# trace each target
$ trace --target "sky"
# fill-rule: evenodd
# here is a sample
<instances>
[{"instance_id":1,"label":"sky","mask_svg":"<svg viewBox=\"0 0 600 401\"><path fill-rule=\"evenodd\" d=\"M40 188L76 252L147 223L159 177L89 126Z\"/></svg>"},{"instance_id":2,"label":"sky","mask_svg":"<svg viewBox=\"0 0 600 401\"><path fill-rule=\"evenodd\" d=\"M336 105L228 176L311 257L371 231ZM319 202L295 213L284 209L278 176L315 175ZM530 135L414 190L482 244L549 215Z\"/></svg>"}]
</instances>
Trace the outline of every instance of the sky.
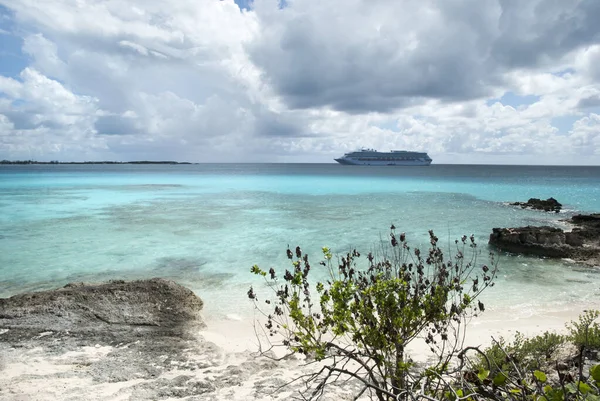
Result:
<instances>
[{"instance_id":1,"label":"sky","mask_svg":"<svg viewBox=\"0 0 600 401\"><path fill-rule=\"evenodd\" d=\"M402 149L428 152L436 163L600 165L600 0L252 0L0 0L0 159L31 159L43 161L130 160L171 160L195 162L330 162L344 153L368 146L383 151Z\"/></svg>"}]
</instances>

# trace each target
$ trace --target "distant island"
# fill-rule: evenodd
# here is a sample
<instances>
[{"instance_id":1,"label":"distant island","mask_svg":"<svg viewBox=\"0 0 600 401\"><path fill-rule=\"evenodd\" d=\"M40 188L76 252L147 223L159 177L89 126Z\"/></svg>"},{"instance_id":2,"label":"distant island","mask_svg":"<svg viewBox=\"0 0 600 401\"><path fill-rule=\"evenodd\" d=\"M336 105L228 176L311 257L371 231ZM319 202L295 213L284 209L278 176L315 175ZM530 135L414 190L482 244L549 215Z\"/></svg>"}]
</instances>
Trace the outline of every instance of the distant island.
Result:
<instances>
[{"instance_id":1,"label":"distant island","mask_svg":"<svg viewBox=\"0 0 600 401\"><path fill-rule=\"evenodd\" d=\"M118 161L93 161L75 162L71 162L49 161L49 162L29 160L18 160L14 161L6 160L1 160L0 164L15 164L19 165L34 164L197 164L195 163L186 162L166 161L148 161L144 160L140 161L126 161L122 162Z\"/></svg>"}]
</instances>

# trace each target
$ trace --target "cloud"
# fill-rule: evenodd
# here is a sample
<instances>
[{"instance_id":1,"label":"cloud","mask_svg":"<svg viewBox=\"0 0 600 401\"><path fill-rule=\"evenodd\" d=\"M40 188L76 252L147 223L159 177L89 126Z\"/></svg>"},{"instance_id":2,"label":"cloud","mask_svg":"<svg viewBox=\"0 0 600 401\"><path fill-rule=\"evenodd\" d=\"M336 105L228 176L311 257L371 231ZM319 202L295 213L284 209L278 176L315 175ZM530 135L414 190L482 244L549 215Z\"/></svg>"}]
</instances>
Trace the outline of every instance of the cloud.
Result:
<instances>
[{"instance_id":1,"label":"cloud","mask_svg":"<svg viewBox=\"0 0 600 401\"><path fill-rule=\"evenodd\" d=\"M495 40L492 47L494 59L507 67L528 68L543 67L556 68L557 62L574 51L597 43L600 39L600 29L597 22L600 18L600 3L594 0L583 0L571 2L560 2L552 0L537 0L525 2L514 0L501 0L502 14L498 20L501 33Z\"/></svg>"},{"instance_id":2,"label":"cloud","mask_svg":"<svg viewBox=\"0 0 600 401\"><path fill-rule=\"evenodd\" d=\"M577 102L577 107L582 109L600 107L600 95L593 95L579 100L578 104Z\"/></svg>"},{"instance_id":3,"label":"cloud","mask_svg":"<svg viewBox=\"0 0 600 401\"><path fill-rule=\"evenodd\" d=\"M0 92L5 95L4 101L0 103L0 118L2 122L0 132L2 146L8 148L11 153L20 157L30 158L34 156L52 155L63 152L67 153L73 157L80 153L85 154L92 150L105 148L103 141L94 135L93 125L96 119L97 99L89 96L73 94L57 81L49 79L34 69L26 68L20 75L20 80L0 78Z\"/></svg>"},{"instance_id":4,"label":"cloud","mask_svg":"<svg viewBox=\"0 0 600 401\"><path fill-rule=\"evenodd\" d=\"M600 155L600 115L593 113L575 122L573 129L569 134L569 137L573 144L582 155Z\"/></svg>"},{"instance_id":5,"label":"cloud","mask_svg":"<svg viewBox=\"0 0 600 401\"><path fill-rule=\"evenodd\" d=\"M168 148L173 158L190 146L205 146L216 136L236 138L243 132L250 136L257 123L245 114L247 109L261 110L261 106L253 104L260 93L247 94L253 67L243 51L242 42L252 36L255 23L253 16L242 14L232 1L186 1L173 5L164 1L142 2L132 7L123 2L99 3L77 1L77 14L73 13L74 2L67 0L56 2L46 10L41 10L35 1L21 1L12 5L18 20L33 33L24 34L23 52L31 57L31 65L38 73L73 93L92 94L98 108L92 113L91 130L96 138L117 149L139 145L150 152L151 144L156 144L155 155ZM30 98L27 110L13 110L8 117L23 129L31 129L36 126L31 117L34 100ZM16 82L6 82L6 90ZM164 146L167 141L173 142L171 146Z\"/></svg>"},{"instance_id":6,"label":"cloud","mask_svg":"<svg viewBox=\"0 0 600 401\"><path fill-rule=\"evenodd\" d=\"M259 39L251 44L249 50L253 60L264 72L264 76L292 108L326 107L351 113L386 112L411 106L432 98L453 101L482 97L491 93L492 86L502 83L495 66L489 63L487 46L496 33L492 22L500 12L499 7L479 7L480 2L463 2L459 10L446 7L446 2L416 1L397 2L385 0L367 3L361 0L352 0L339 7L337 2L309 0L293 3L275 16L271 10L264 11L257 6L257 13L266 27Z\"/></svg>"},{"instance_id":7,"label":"cloud","mask_svg":"<svg viewBox=\"0 0 600 401\"><path fill-rule=\"evenodd\" d=\"M16 158L31 154L41 159L169 159L199 161L332 161L333 157L359 147L426 150L438 161L467 162L474 160L553 162L558 152L575 161L583 154L590 163L599 163L596 116L600 113L600 27L594 22L599 19L600 6L593 0L566 2L551 0L514 1L438 0L349 0L342 5L334 0L287 1L283 8L278 0L255 0L241 8L232 0L113 0L109 2L54 0L41 5L37 0L0 0L5 9L0 26L19 39L21 67L16 74L0 75L0 158ZM12 63L0 71L14 71Z\"/></svg>"},{"instance_id":8,"label":"cloud","mask_svg":"<svg viewBox=\"0 0 600 401\"><path fill-rule=\"evenodd\" d=\"M20 75L21 81L10 79L3 79L0 83L0 90L14 100L12 110L37 115L40 121L54 121L60 125L76 124L79 119L88 121L95 111L97 99L87 96L78 96L69 91L57 81L50 79L31 68L26 68Z\"/></svg>"},{"instance_id":9,"label":"cloud","mask_svg":"<svg viewBox=\"0 0 600 401\"><path fill-rule=\"evenodd\" d=\"M361 0L350 0L341 7L333 0L309 0L293 3L276 15L257 7L258 14L266 28L250 49L252 59L264 72L264 76L292 108L326 107L351 113L384 112L410 107L430 99L461 101L491 96L495 88L506 85L505 74L516 68L558 67L569 53L600 41L600 30L596 21L600 19L600 3L593 1L579 1L566 5L560 2L540 0L524 3L517 1L481 2L476 0L455 2L427 0L365 2Z\"/></svg>"},{"instance_id":10,"label":"cloud","mask_svg":"<svg viewBox=\"0 0 600 401\"><path fill-rule=\"evenodd\" d=\"M30 65L39 71L43 71L46 76L53 78L65 78L66 71L67 67L65 63L58 55L58 50L56 44L45 38L41 33L25 36L22 51L33 59L33 63Z\"/></svg>"}]
</instances>

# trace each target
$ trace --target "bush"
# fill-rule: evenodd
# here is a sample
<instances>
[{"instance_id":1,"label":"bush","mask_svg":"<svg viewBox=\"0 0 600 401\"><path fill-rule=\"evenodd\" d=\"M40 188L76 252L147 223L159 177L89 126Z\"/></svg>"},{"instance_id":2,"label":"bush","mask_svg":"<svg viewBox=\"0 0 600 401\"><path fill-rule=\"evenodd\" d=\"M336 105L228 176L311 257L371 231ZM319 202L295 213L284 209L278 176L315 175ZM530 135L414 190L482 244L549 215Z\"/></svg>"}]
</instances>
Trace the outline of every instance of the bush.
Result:
<instances>
[{"instance_id":1,"label":"bush","mask_svg":"<svg viewBox=\"0 0 600 401\"><path fill-rule=\"evenodd\" d=\"M584 372L585 345L594 339L594 320L598 316L596 312L587 312L579 317L579 321L568 324L572 334L565 336L549 332L527 339L519 332L511 343L501 338L483 351L479 351L469 368L463 368L463 375L470 373L471 380L462 386L472 393L485 394L485 399L502 400L533 400L548 401L579 400L600 401L600 365L594 365ZM556 350L568 341L578 341L580 348L579 357L574 360L557 360ZM483 373L491 379L487 380L481 379Z\"/></svg>"},{"instance_id":2,"label":"bush","mask_svg":"<svg viewBox=\"0 0 600 401\"><path fill-rule=\"evenodd\" d=\"M583 347L587 350L600 350L600 324L596 320L600 316L600 312L596 310L592 310L590 311L585 311L583 315L580 315L578 321L567 324L567 328L569 331L569 338L572 343L579 347Z\"/></svg>"},{"instance_id":3,"label":"bush","mask_svg":"<svg viewBox=\"0 0 600 401\"><path fill-rule=\"evenodd\" d=\"M531 338L526 338L522 333L517 332L514 340L509 343L504 338L494 341L492 345L484 350L482 354L477 356L474 366L475 369L487 369L495 373L502 371L505 372L514 372L515 366L522 370L531 370L540 369L546 366L559 348L566 340L565 336L558 334L545 331L542 335L538 335Z\"/></svg>"},{"instance_id":4,"label":"bush","mask_svg":"<svg viewBox=\"0 0 600 401\"><path fill-rule=\"evenodd\" d=\"M417 393L429 397L458 395L445 379L451 372L451 360L459 353L463 338L461 328L467 318L484 310L484 304L476 299L484 289L492 285L497 271L493 256L490 266L477 264L478 250L474 238L465 236L455 242L456 248L453 256L445 257L433 232L429 232L430 247L427 252L411 248L406 241L405 234L397 234L392 225L388 246L384 247L380 255L369 254L361 265L361 254L355 250L341 257L335 266L330 248L323 248L324 260L319 264L329 272L327 281L314 284L308 281L312 266L300 247L286 250L293 267L281 276L272 268L267 272L255 265L250 269L253 273L264 277L274 296L263 300L251 287L248 294L260 311L263 301L272 312L264 312L269 336L281 335L283 345L294 353L299 353L323 362L321 370L306 380L312 392L304 398L318 398L328 383L351 377L363 384L363 389L379 400L406 399ZM407 346L418 337L422 337L437 358L428 368L417 370L406 352Z\"/></svg>"},{"instance_id":5,"label":"bush","mask_svg":"<svg viewBox=\"0 0 600 401\"><path fill-rule=\"evenodd\" d=\"M478 252L474 237L464 237L456 243L454 256L445 257L434 234L430 232L430 246L427 254L409 247L404 234L397 235L392 225L388 246L378 255L369 254L364 258L355 250L344 255L335 264L330 248L322 248L324 259L319 265L329 274L326 281L313 283L309 278L312 267L307 255L298 247L286 251L292 267L280 275L272 267L268 272L255 265L251 272L263 277L272 297L260 298L251 286L248 295L265 317L268 338L279 338L288 351L305 355L307 359L320 362L318 371L301 377L306 385L302 399L318 399L329 384L352 377L363 387L358 396L365 394L380 401L401 400L495 400L499 401L518 400L546 401L579 400L600 401L600 365L592 366L584 373L585 350L600 349L600 327L596 320L600 315L597 311L586 312L578 321L568 324L569 336L547 332L529 339L518 333L513 341L508 342L501 338L483 351L476 347L462 347L465 319L484 311L484 306L477 298L483 290L492 285L497 271L493 256L489 267L477 263ZM407 354L407 346L417 338L422 338L437 358L427 366L416 366ZM553 356L565 341L571 341L581 349L578 361L570 365L553 360Z\"/></svg>"}]
</instances>

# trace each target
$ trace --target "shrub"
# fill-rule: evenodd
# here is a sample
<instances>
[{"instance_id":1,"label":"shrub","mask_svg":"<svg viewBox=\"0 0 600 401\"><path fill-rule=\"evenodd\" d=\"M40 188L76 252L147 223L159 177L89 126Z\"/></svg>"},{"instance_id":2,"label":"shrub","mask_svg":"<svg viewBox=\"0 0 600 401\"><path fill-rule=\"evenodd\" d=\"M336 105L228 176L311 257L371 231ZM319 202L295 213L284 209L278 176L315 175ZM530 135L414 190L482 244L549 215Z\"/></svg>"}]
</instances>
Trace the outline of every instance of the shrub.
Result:
<instances>
[{"instance_id":1,"label":"shrub","mask_svg":"<svg viewBox=\"0 0 600 401\"><path fill-rule=\"evenodd\" d=\"M528 371L542 368L546 366L559 348L566 340L565 336L559 334L546 331L542 335L538 335L527 339L522 333L517 332L513 341L508 343L503 337L493 342L492 345L485 349L482 354L477 356L474 366L475 369L488 369L495 373L502 371L507 372L514 371L515 366L522 370Z\"/></svg>"},{"instance_id":2,"label":"shrub","mask_svg":"<svg viewBox=\"0 0 600 401\"><path fill-rule=\"evenodd\" d=\"M455 242L454 256L446 257L438 245L438 239L431 230L429 234L430 246L426 253L408 246L404 233L398 235L392 225L388 246L383 248L381 255L368 254L365 261L356 250L343 255L335 266L330 248L323 248L324 259L319 265L328 271L328 281L315 283L308 281L312 266L300 247L286 250L293 267L280 276L273 268L267 272L255 265L250 271L265 278L267 286L272 290L273 299L259 297L251 286L248 295L262 312L263 301L271 311L264 313L267 320L265 326L271 336L281 335L283 345L294 353L300 353L322 362L323 368L305 381L311 390L305 398L318 398L328 383L350 377L355 378L363 385L363 389L379 400L408 399L417 393L430 398L460 396L446 380L451 371L450 361L460 350L465 319L484 310L484 304L476 299L484 289L492 285L497 269L492 256L490 267L476 263L479 253L474 237L465 236ZM428 368L415 371L415 365L406 353L407 346L418 337L422 338L437 358Z\"/></svg>"},{"instance_id":3,"label":"shrub","mask_svg":"<svg viewBox=\"0 0 600 401\"><path fill-rule=\"evenodd\" d=\"M486 394L483 399L504 400L532 400L547 401L578 400L600 401L600 365L592 365L586 373L584 370L585 360L584 349L593 343L596 335L594 321L599 314L592 311L579 316L578 322L572 322L566 326L572 331L568 336L547 332L528 339L519 332L511 343L501 338L483 351L475 350L479 352L472 363L462 368L463 376L471 377L471 381L461 382L463 388L473 394ZM562 361L555 358L557 349L568 341L575 341L581 351L577 361L566 360ZM482 372L491 379L485 381L482 377Z\"/></svg>"},{"instance_id":4,"label":"shrub","mask_svg":"<svg viewBox=\"0 0 600 401\"><path fill-rule=\"evenodd\" d=\"M571 342L579 347L583 347L587 350L600 350L600 324L596 320L600 316L600 312L596 310L592 310L586 311L580 316L577 322L572 321L571 323L566 325L569 332L569 338Z\"/></svg>"}]
</instances>

